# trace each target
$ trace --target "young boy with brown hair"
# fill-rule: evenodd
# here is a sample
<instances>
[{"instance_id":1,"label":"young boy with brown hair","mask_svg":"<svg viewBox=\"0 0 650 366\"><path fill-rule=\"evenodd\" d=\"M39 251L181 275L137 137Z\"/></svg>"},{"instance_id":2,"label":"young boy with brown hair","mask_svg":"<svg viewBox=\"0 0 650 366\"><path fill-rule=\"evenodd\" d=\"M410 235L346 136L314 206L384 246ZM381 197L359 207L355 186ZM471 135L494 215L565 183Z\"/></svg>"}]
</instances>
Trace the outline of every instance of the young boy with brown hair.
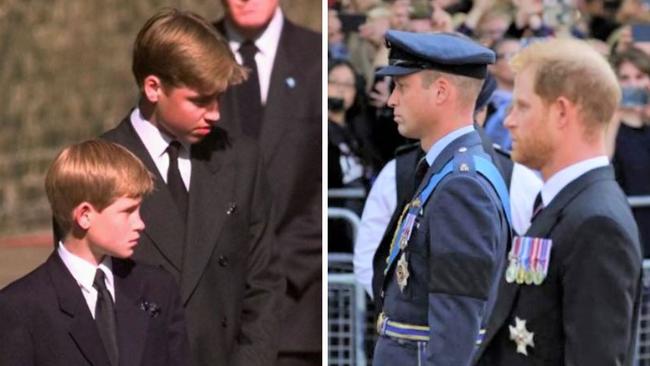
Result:
<instances>
[{"instance_id":1,"label":"young boy with brown hair","mask_svg":"<svg viewBox=\"0 0 650 366\"><path fill-rule=\"evenodd\" d=\"M120 145L100 140L91 140L67 147L56 158L48 170L45 182L46 193L62 238L46 262L27 275L0 291L0 366L134 365L188 365L189 349L183 312L178 291L171 276L162 269L129 261L144 227L139 211L142 199L153 190L152 177L139 159Z\"/></svg>"}]
</instances>

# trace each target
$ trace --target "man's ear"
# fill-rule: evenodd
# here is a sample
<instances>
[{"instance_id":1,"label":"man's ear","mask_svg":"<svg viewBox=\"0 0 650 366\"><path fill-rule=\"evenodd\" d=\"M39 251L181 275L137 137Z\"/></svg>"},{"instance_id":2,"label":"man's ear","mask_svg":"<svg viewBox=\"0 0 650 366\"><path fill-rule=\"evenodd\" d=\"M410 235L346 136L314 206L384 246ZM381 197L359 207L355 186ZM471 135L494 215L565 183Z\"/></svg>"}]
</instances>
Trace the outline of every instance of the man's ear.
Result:
<instances>
[{"instance_id":1,"label":"man's ear","mask_svg":"<svg viewBox=\"0 0 650 366\"><path fill-rule=\"evenodd\" d=\"M151 103L157 103L159 99L160 95L163 91L162 81L157 76L153 75L148 75L143 82L143 92L146 99Z\"/></svg>"},{"instance_id":2,"label":"man's ear","mask_svg":"<svg viewBox=\"0 0 650 366\"><path fill-rule=\"evenodd\" d=\"M574 103L569 100L565 97L561 96L553 103L554 110L558 128L563 129L567 128L568 124L572 121L576 121L576 107Z\"/></svg>"},{"instance_id":3,"label":"man's ear","mask_svg":"<svg viewBox=\"0 0 650 366\"><path fill-rule=\"evenodd\" d=\"M84 201L78 205L74 208L72 213L73 217L73 225L83 230L87 230L91 227L93 218L96 212L95 208L88 202Z\"/></svg>"}]
</instances>

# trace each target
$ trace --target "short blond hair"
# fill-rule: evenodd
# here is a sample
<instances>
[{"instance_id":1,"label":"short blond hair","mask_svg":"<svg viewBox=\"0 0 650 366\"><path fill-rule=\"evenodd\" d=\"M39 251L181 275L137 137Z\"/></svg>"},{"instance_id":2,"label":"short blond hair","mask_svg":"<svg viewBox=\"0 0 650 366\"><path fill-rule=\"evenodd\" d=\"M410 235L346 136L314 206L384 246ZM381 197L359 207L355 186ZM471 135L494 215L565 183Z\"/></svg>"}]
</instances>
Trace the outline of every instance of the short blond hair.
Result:
<instances>
[{"instance_id":1,"label":"short blond hair","mask_svg":"<svg viewBox=\"0 0 650 366\"><path fill-rule=\"evenodd\" d=\"M70 231L72 224L72 212L81 202L88 202L96 209L101 211L120 197L140 198L150 193L153 189L153 179L151 174L139 159L125 148L117 144L101 140L90 140L67 147L59 153L49 168L45 180L45 190L56 222L64 235Z\"/></svg>"},{"instance_id":2,"label":"short blond hair","mask_svg":"<svg viewBox=\"0 0 650 366\"><path fill-rule=\"evenodd\" d=\"M510 63L515 73L519 72L528 67L533 67L534 73L533 85L535 93L548 105L562 96L566 98L577 105L584 124L588 132L593 131L595 127L606 127L611 120L618 106L621 97L621 93L616 75L605 58L586 42L572 39L554 39L535 43L524 49L513 58Z\"/></svg>"},{"instance_id":3,"label":"short blond hair","mask_svg":"<svg viewBox=\"0 0 650 366\"><path fill-rule=\"evenodd\" d=\"M139 88L143 87L144 79L150 75L158 76L166 87L189 87L207 95L223 92L228 86L242 82L247 76L246 69L238 65L229 46L222 36L217 32L216 28L201 17L191 12L174 9L164 9L156 14L147 21L136 37L133 50L132 71Z\"/></svg>"}]
</instances>

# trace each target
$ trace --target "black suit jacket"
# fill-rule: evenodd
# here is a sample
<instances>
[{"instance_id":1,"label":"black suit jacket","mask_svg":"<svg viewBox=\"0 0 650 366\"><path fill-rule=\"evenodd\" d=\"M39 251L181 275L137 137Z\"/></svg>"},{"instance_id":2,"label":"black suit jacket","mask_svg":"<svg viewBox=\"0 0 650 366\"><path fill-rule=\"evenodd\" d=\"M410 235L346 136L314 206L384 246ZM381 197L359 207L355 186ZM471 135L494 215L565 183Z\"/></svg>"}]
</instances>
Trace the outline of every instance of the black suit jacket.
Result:
<instances>
[{"instance_id":1,"label":"black suit jacket","mask_svg":"<svg viewBox=\"0 0 650 366\"><path fill-rule=\"evenodd\" d=\"M287 291L285 295L281 328L280 350L312 352L321 350L321 311L322 295L321 262L322 258L321 167L322 132L321 127L322 104L321 77L321 35L297 26L285 18L272 71L270 85L258 142L263 157L272 195L271 226L277 238L282 258L282 267L286 275ZM237 96L237 88L231 88L221 98L221 125L233 135L242 134L242 122L238 114L238 104L247 102ZM223 20L215 25L225 35Z\"/></svg>"},{"instance_id":2,"label":"black suit jacket","mask_svg":"<svg viewBox=\"0 0 650 366\"><path fill-rule=\"evenodd\" d=\"M155 177L155 191L143 200L140 212L146 227L134 254L134 260L161 265L171 273L180 285L181 297L185 309L193 361L193 365L269 365L275 358L277 350L278 319L277 308L284 289L282 279L277 270L277 260L272 233L266 229L269 205L269 198L258 152L254 144L244 138L229 138L223 129L216 128L203 140L191 147L191 177L186 235L183 238L183 223L168 188L141 140L126 117L115 129L103 134L103 138L121 144L139 157Z\"/></svg>"},{"instance_id":3,"label":"black suit jacket","mask_svg":"<svg viewBox=\"0 0 650 366\"><path fill-rule=\"evenodd\" d=\"M58 255L54 252L46 262L29 274L0 291L0 366L35 366L39 365L58 366L82 365L109 366L109 361L94 320L79 286ZM189 365L189 345L178 290L170 275L159 268L143 265L135 265L132 261L112 259L116 299L115 305L121 366L152 365ZM158 312L143 310L143 302L157 305Z\"/></svg>"},{"instance_id":4,"label":"black suit jacket","mask_svg":"<svg viewBox=\"0 0 650 366\"><path fill-rule=\"evenodd\" d=\"M525 236L550 238L553 243L547 277L540 286L509 284L502 277L498 301L489 323L485 340L479 351L479 365L507 366L516 365L573 365L630 365L633 359L638 307L641 291L641 255L637 228L624 195L614 180L612 167L603 167L588 172L566 186L534 220ZM528 356L516 352L516 344L510 339L509 325L514 325L516 317L526 321L526 329L533 333L534 348L527 347Z\"/></svg>"}]
</instances>

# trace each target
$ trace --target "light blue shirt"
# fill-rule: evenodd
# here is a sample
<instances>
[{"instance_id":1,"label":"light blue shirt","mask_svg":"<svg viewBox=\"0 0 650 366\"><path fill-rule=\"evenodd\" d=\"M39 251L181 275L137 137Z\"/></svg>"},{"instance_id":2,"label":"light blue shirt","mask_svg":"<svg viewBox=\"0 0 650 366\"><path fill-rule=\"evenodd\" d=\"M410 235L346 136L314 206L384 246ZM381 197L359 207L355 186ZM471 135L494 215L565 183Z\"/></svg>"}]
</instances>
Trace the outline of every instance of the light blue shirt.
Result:
<instances>
[{"instance_id":1,"label":"light blue shirt","mask_svg":"<svg viewBox=\"0 0 650 366\"><path fill-rule=\"evenodd\" d=\"M427 152L425 157L427 162L429 166L431 166L440 153L453 141L461 136L476 130L472 124L468 126L462 127L451 132L446 135L433 144L431 148Z\"/></svg>"}]
</instances>

